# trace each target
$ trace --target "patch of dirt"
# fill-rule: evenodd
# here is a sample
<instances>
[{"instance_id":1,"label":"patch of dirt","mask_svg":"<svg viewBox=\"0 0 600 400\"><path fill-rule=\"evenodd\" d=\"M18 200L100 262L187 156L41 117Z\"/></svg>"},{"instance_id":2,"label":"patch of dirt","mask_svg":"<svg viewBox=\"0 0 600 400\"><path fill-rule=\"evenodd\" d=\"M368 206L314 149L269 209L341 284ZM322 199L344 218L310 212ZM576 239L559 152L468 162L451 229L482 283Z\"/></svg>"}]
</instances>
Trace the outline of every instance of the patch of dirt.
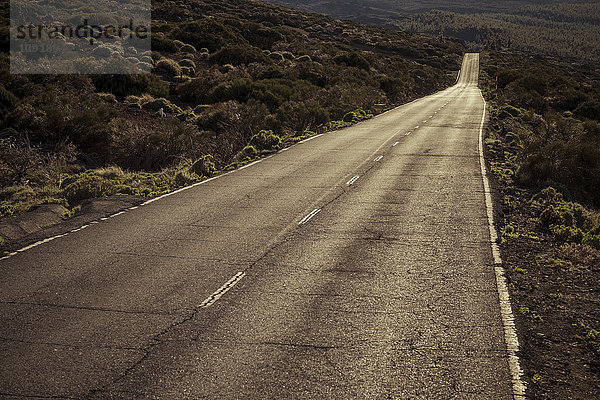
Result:
<instances>
[{"instance_id":1,"label":"patch of dirt","mask_svg":"<svg viewBox=\"0 0 600 400\"><path fill-rule=\"evenodd\" d=\"M600 393L600 251L585 245L559 241L542 221L541 215L545 207L532 200L535 192L518 186L513 178L516 167L512 158L517 150L508 146L492 120L491 131L494 140L487 140L488 151L487 155L498 191L499 211L497 227L501 237L500 244L521 346L521 363L525 370L529 396L533 399L599 399Z\"/></svg>"},{"instance_id":2,"label":"patch of dirt","mask_svg":"<svg viewBox=\"0 0 600 400\"><path fill-rule=\"evenodd\" d=\"M16 216L0 219L0 236L6 240L2 250L10 252L19 249L43 239L68 232L83 225L142 203L148 199L147 197L126 195L116 195L102 198L88 199L81 202L81 209L72 216L69 216L69 211L61 205L55 204L40 205L25 213Z\"/></svg>"}]
</instances>

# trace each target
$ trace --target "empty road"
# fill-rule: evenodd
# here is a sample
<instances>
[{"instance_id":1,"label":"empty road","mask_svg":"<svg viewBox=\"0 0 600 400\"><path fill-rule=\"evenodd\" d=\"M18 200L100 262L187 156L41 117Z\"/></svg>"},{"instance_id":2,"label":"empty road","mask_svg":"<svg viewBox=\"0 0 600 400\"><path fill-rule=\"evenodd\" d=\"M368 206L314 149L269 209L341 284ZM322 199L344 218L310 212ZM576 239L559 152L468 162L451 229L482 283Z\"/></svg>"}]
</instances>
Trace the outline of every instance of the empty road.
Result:
<instances>
[{"instance_id":1,"label":"empty road","mask_svg":"<svg viewBox=\"0 0 600 400\"><path fill-rule=\"evenodd\" d=\"M187 399L513 399L480 163L479 132L485 107L477 85L479 55L467 53L457 85L351 127L308 140L240 170L216 178L0 260L0 398Z\"/></svg>"}]
</instances>

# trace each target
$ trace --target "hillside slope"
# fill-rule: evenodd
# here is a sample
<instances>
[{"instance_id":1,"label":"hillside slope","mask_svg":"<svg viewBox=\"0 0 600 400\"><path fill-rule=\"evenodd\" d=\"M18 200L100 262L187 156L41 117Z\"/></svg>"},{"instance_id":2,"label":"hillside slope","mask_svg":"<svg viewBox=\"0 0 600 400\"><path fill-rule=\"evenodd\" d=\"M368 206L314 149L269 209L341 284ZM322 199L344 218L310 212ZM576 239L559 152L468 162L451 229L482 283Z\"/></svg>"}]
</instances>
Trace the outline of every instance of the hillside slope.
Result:
<instances>
[{"instance_id":1,"label":"hillside slope","mask_svg":"<svg viewBox=\"0 0 600 400\"><path fill-rule=\"evenodd\" d=\"M586 60L600 60L600 30L598 16L600 12L600 3L587 0L567 2L561 1L545 1L519 0L502 2L482 1L457 1L443 2L435 0L424 2L402 2L381 0L324 2L316 0L301 1L289 0L272 0L273 2L311 11L320 12L337 17L410 31L437 35L441 33L445 35L459 38L470 43L472 49L508 47L514 49L561 56L574 57Z\"/></svg>"},{"instance_id":2,"label":"hillside slope","mask_svg":"<svg viewBox=\"0 0 600 400\"><path fill-rule=\"evenodd\" d=\"M254 1L253 0L153 1L152 56L153 73L149 75L47 76L9 74L8 44L3 41L0 59L0 217L16 214L41 203L60 203L71 208L83 199L115 194L152 196L201 179L226 167L231 168L267 152L311 134L345 126L383 110L438 90L454 82L464 48L459 41L414 35L346 22ZM8 1L3 1L0 6L3 26L8 24ZM167 116L158 116L161 107Z\"/></svg>"}]
</instances>

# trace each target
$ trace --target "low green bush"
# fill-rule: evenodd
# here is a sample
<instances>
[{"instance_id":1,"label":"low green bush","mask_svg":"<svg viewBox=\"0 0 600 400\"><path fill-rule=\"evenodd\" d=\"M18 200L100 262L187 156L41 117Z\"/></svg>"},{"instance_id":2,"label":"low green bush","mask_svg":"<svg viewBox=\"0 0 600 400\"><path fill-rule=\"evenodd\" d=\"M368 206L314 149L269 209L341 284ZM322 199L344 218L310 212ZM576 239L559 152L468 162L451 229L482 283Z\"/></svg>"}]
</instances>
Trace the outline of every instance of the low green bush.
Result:
<instances>
[{"instance_id":1,"label":"low green bush","mask_svg":"<svg viewBox=\"0 0 600 400\"><path fill-rule=\"evenodd\" d=\"M113 185L111 182L97 175L87 173L83 173L73 177L73 182L67 185L64 189L64 195L68 202L72 205L82 200L101 197L113 194L111 190Z\"/></svg>"},{"instance_id":2,"label":"low green bush","mask_svg":"<svg viewBox=\"0 0 600 400\"><path fill-rule=\"evenodd\" d=\"M186 186L198 181L201 178L195 173L185 169L183 170L179 170L175 175L174 179L177 186Z\"/></svg>"},{"instance_id":3,"label":"low green bush","mask_svg":"<svg viewBox=\"0 0 600 400\"><path fill-rule=\"evenodd\" d=\"M586 233L584 233L583 237L582 244L589 246L598 250L600 250L600 235L596 234Z\"/></svg>"},{"instance_id":4,"label":"low green bush","mask_svg":"<svg viewBox=\"0 0 600 400\"><path fill-rule=\"evenodd\" d=\"M172 77L181 75L181 69L178 63L172 59L166 58L162 58L156 63L155 68L156 70L161 71L167 74Z\"/></svg>"},{"instance_id":5,"label":"low green bush","mask_svg":"<svg viewBox=\"0 0 600 400\"><path fill-rule=\"evenodd\" d=\"M371 66L370 62L361 54L357 52L352 52L350 53L346 53L340 54L334 57L333 61L338 64L344 64L351 67L355 67L360 69L369 70Z\"/></svg>"},{"instance_id":6,"label":"low green bush","mask_svg":"<svg viewBox=\"0 0 600 400\"><path fill-rule=\"evenodd\" d=\"M570 226L560 225L552 225L550 228L554 234L556 239L563 242L569 242L580 243L583 241L584 233L580 228Z\"/></svg>"},{"instance_id":7,"label":"low green bush","mask_svg":"<svg viewBox=\"0 0 600 400\"><path fill-rule=\"evenodd\" d=\"M242 159L250 158L251 159L257 156L258 155L258 151L257 150L254 146L250 145L243 147L239 154L243 157L239 157Z\"/></svg>"},{"instance_id":8,"label":"low green bush","mask_svg":"<svg viewBox=\"0 0 600 400\"><path fill-rule=\"evenodd\" d=\"M194 53L197 51L195 47L189 44L184 44L183 46L179 48L179 51L185 53Z\"/></svg>"},{"instance_id":9,"label":"low green bush","mask_svg":"<svg viewBox=\"0 0 600 400\"><path fill-rule=\"evenodd\" d=\"M98 93L99 98L108 103L118 103L118 102L115 95L112 93Z\"/></svg>"},{"instance_id":10,"label":"low green bush","mask_svg":"<svg viewBox=\"0 0 600 400\"><path fill-rule=\"evenodd\" d=\"M165 113L182 113L181 108L173 104L168 100L164 98L158 98L160 99L155 99L142 103L142 108L154 111L158 111L162 108Z\"/></svg>"},{"instance_id":11,"label":"low green bush","mask_svg":"<svg viewBox=\"0 0 600 400\"><path fill-rule=\"evenodd\" d=\"M249 145L259 150L270 150L279 149L281 145L281 138L278 136L273 134L272 130L261 130L260 132L252 136L250 140Z\"/></svg>"},{"instance_id":12,"label":"low green bush","mask_svg":"<svg viewBox=\"0 0 600 400\"><path fill-rule=\"evenodd\" d=\"M215 165L213 161L213 155L204 155L195 161L190 167L190 171L200 176L212 176L217 170Z\"/></svg>"},{"instance_id":13,"label":"low green bush","mask_svg":"<svg viewBox=\"0 0 600 400\"><path fill-rule=\"evenodd\" d=\"M123 74L119 75L97 75L90 77L98 92L109 92L122 99L129 95L134 95L138 96L147 93L154 96L161 97L165 97L169 95L169 84L161 80L158 76L151 74Z\"/></svg>"},{"instance_id":14,"label":"low green bush","mask_svg":"<svg viewBox=\"0 0 600 400\"><path fill-rule=\"evenodd\" d=\"M342 120L345 122L351 123L355 123L368 119L372 117L372 115L367 113L362 109L357 109L357 110L349 112L345 114Z\"/></svg>"},{"instance_id":15,"label":"low green bush","mask_svg":"<svg viewBox=\"0 0 600 400\"><path fill-rule=\"evenodd\" d=\"M194 61L189 59L183 59L179 61L179 65L183 67L190 67L195 69L196 67L196 65Z\"/></svg>"},{"instance_id":16,"label":"low green bush","mask_svg":"<svg viewBox=\"0 0 600 400\"><path fill-rule=\"evenodd\" d=\"M263 53L261 49L251 46L234 45L236 46L226 46L211 56L211 60L222 65L231 64L236 66L245 65L252 63L267 63L269 59Z\"/></svg>"}]
</instances>

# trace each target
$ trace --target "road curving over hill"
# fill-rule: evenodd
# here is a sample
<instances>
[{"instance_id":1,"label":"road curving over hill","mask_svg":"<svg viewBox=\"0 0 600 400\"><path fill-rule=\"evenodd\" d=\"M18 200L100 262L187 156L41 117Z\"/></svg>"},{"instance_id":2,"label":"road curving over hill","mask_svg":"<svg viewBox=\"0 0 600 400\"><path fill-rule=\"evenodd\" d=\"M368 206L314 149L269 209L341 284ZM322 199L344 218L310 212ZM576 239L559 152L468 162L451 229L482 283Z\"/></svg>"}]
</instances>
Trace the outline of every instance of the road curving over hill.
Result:
<instances>
[{"instance_id":1,"label":"road curving over hill","mask_svg":"<svg viewBox=\"0 0 600 400\"><path fill-rule=\"evenodd\" d=\"M481 173L479 140L484 104L478 88L478 54L466 54L457 85L348 128L318 136L244 168L207 181L17 253L0 261L0 395L6 397L213 399L397 399L512 399L511 368L496 280L485 191Z\"/></svg>"}]
</instances>

